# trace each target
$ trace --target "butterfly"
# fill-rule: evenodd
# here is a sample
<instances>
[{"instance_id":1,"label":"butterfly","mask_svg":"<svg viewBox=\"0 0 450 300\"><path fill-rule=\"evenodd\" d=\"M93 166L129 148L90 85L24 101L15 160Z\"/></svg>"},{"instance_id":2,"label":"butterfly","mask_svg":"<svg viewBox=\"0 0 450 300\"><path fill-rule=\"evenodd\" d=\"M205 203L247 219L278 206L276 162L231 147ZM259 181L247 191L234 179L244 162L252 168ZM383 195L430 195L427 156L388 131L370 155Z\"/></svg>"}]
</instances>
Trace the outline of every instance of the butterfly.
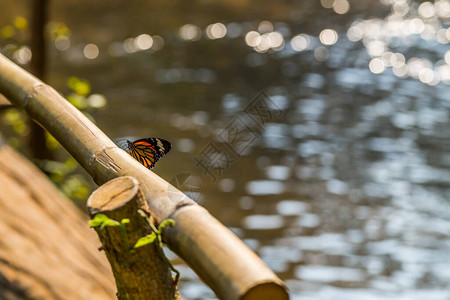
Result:
<instances>
[{"instance_id":1,"label":"butterfly","mask_svg":"<svg viewBox=\"0 0 450 300\"><path fill-rule=\"evenodd\" d=\"M158 160L169 152L171 148L171 143L166 140L159 138L153 138L146 138L137 140L133 142L127 139L126 142L125 147L121 146L123 148L127 148L124 150L128 150L129 154L137 160L148 169L152 169Z\"/></svg>"}]
</instances>

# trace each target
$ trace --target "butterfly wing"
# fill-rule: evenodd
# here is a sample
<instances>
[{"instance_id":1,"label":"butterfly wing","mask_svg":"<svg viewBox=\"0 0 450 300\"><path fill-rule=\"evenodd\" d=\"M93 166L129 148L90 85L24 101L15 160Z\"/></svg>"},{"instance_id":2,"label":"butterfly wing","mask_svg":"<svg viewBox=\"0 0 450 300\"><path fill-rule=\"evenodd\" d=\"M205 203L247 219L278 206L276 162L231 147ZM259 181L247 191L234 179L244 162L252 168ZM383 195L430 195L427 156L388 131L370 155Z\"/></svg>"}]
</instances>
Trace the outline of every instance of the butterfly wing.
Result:
<instances>
[{"instance_id":1,"label":"butterfly wing","mask_svg":"<svg viewBox=\"0 0 450 300\"><path fill-rule=\"evenodd\" d=\"M166 140L158 138L146 138L144 139L140 139L129 143L129 147L130 153L133 157L150 170L154 166L159 159L170 151L171 147L171 143Z\"/></svg>"}]
</instances>

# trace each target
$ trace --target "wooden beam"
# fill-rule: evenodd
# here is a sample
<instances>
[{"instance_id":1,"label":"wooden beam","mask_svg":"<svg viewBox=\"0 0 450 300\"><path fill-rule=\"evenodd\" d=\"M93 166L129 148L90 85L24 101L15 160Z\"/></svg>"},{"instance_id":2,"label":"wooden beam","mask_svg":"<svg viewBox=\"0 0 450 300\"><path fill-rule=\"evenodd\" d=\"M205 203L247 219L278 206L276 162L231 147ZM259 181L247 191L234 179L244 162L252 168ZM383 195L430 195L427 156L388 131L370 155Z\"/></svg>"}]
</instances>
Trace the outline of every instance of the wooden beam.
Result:
<instances>
[{"instance_id":1,"label":"wooden beam","mask_svg":"<svg viewBox=\"0 0 450 300\"><path fill-rule=\"evenodd\" d=\"M46 176L29 161L2 142L0 137L0 274L1 280L0 289L1 299L45 299L52 300L65 299L69 300L88 299L108 300L115 298L115 288L110 266L104 255L96 249L100 244L94 232L88 225L88 218L51 183Z\"/></svg>"}]
</instances>

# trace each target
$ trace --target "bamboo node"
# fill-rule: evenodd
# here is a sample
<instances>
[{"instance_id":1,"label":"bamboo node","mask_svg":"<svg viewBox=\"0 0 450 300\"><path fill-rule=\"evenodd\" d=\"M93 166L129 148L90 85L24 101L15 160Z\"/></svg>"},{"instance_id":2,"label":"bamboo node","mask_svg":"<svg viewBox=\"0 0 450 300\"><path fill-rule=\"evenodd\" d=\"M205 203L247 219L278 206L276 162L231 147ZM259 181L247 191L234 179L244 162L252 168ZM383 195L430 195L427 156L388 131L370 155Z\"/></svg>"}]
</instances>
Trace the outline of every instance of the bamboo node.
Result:
<instances>
[{"instance_id":1,"label":"bamboo node","mask_svg":"<svg viewBox=\"0 0 450 300\"><path fill-rule=\"evenodd\" d=\"M52 100L55 96L60 97L62 96L54 89L50 86L42 82L37 82L39 83L36 83L31 86L31 90L27 91L26 97L22 103L23 107L27 108L28 105L30 100L37 97L38 95L42 95L47 97Z\"/></svg>"},{"instance_id":2,"label":"bamboo node","mask_svg":"<svg viewBox=\"0 0 450 300\"><path fill-rule=\"evenodd\" d=\"M177 203L176 205L176 209L179 209L185 206L187 206L194 205L192 201L187 201L183 199L183 200Z\"/></svg>"}]
</instances>

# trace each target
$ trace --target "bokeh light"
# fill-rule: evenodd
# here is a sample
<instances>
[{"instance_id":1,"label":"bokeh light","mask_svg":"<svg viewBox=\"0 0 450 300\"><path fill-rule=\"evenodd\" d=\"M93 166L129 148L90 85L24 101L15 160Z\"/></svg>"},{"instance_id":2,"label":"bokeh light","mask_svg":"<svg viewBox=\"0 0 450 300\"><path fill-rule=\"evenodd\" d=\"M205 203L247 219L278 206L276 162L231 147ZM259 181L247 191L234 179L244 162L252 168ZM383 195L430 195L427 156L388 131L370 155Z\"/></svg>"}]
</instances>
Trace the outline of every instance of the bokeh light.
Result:
<instances>
[{"instance_id":1,"label":"bokeh light","mask_svg":"<svg viewBox=\"0 0 450 300\"><path fill-rule=\"evenodd\" d=\"M416 57L410 57L407 64L404 54L398 52L399 47L408 47L412 44L416 44L418 39L425 41L431 45L437 43L444 45L450 44L450 29L443 25L450 16L450 1L446 0L439 0L434 2L426 1L417 6L405 0L383 0L382 3L392 7L392 13L384 19L379 19L375 18L355 21L347 31L347 38L353 42L362 41L365 46L370 57L383 59L384 67L392 67L394 75L403 78L409 76L429 85L435 85L441 82L447 84L445 67L438 70L439 64L433 67L430 61L427 59ZM383 69L381 63L377 60L372 60L372 70L377 71ZM436 52L441 54L442 59L447 61L441 49L436 47Z\"/></svg>"},{"instance_id":2,"label":"bokeh light","mask_svg":"<svg viewBox=\"0 0 450 300\"><path fill-rule=\"evenodd\" d=\"M361 26L356 25L350 27L347 32L347 36L350 41L355 42L360 40L363 38L364 34L363 29L362 31Z\"/></svg>"},{"instance_id":3,"label":"bokeh light","mask_svg":"<svg viewBox=\"0 0 450 300\"><path fill-rule=\"evenodd\" d=\"M434 6L435 4L435 11L438 16L442 18L448 18L450 15L450 1L446 0L436 0Z\"/></svg>"},{"instance_id":4,"label":"bokeh light","mask_svg":"<svg viewBox=\"0 0 450 300\"><path fill-rule=\"evenodd\" d=\"M411 34L418 34L422 33L425 29L425 25L423 21L422 20L418 18L414 18L414 19L409 20L407 26L408 29Z\"/></svg>"},{"instance_id":5,"label":"bokeh light","mask_svg":"<svg viewBox=\"0 0 450 300\"><path fill-rule=\"evenodd\" d=\"M430 18L434 16L435 14L435 10L434 5L430 2L422 2L418 8L418 14L425 18Z\"/></svg>"},{"instance_id":6,"label":"bokeh light","mask_svg":"<svg viewBox=\"0 0 450 300\"><path fill-rule=\"evenodd\" d=\"M258 27L258 32L262 34L268 33L273 31L274 29L273 24L269 21L261 21Z\"/></svg>"},{"instance_id":7,"label":"bokeh light","mask_svg":"<svg viewBox=\"0 0 450 300\"><path fill-rule=\"evenodd\" d=\"M251 31L246 34L245 39L246 44L251 47L255 47L258 43L258 39L260 38L260 34L258 32L254 31Z\"/></svg>"},{"instance_id":8,"label":"bokeh light","mask_svg":"<svg viewBox=\"0 0 450 300\"><path fill-rule=\"evenodd\" d=\"M371 60L369 64L369 69L372 73L377 74L383 73L386 67L384 61L380 58L375 58Z\"/></svg>"},{"instance_id":9,"label":"bokeh light","mask_svg":"<svg viewBox=\"0 0 450 300\"><path fill-rule=\"evenodd\" d=\"M197 26L192 24L185 24L180 28L179 33L180 37L184 40L193 41L199 40L201 37L202 33L201 29Z\"/></svg>"},{"instance_id":10,"label":"bokeh light","mask_svg":"<svg viewBox=\"0 0 450 300\"><path fill-rule=\"evenodd\" d=\"M327 45L332 45L336 43L338 39L338 35L336 31L332 29L325 29L320 33L319 38L322 44Z\"/></svg>"},{"instance_id":11,"label":"bokeh light","mask_svg":"<svg viewBox=\"0 0 450 300\"><path fill-rule=\"evenodd\" d=\"M152 36L153 42L151 49L155 51L160 50L164 47L164 40L161 36L157 35Z\"/></svg>"},{"instance_id":12,"label":"bokeh light","mask_svg":"<svg viewBox=\"0 0 450 300\"><path fill-rule=\"evenodd\" d=\"M403 64L402 66L394 66L392 69L393 72L397 77L404 78L408 75L408 70L407 65Z\"/></svg>"},{"instance_id":13,"label":"bokeh light","mask_svg":"<svg viewBox=\"0 0 450 300\"><path fill-rule=\"evenodd\" d=\"M54 41L56 49L60 50L61 51L65 51L69 49L70 47L70 40L67 36L63 35L59 35L61 36L56 37L55 42Z\"/></svg>"},{"instance_id":14,"label":"bokeh light","mask_svg":"<svg viewBox=\"0 0 450 300\"><path fill-rule=\"evenodd\" d=\"M450 43L449 42L449 40L447 34L450 31L447 29L442 28L438 30L436 35L436 39L439 43L444 44Z\"/></svg>"},{"instance_id":15,"label":"bokeh light","mask_svg":"<svg viewBox=\"0 0 450 300\"><path fill-rule=\"evenodd\" d=\"M256 52L262 53L266 52L270 49L275 51L279 51L283 49L285 44L282 34L276 31L261 34L255 31L249 31L245 37L245 41L248 46L253 47Z\"/></svg>"},{"instance_id":16,"label":"bokeh light","mask_svg":"<svg viewBox=\"0 0 450 300\"><path fill-rule=\"evenodd\" d=\"M91 94L87 99L87 101L90 107L100 109L98 108L103 108L105 107L107 103L106 99L103 95L99 94Z\"/></svg>"},{"instance_id":17,"label":"bokeh light","mask_svg":"<svg viewBox=\"0 0 450 300\"><path fill-rule=\"evenodd\" d=\"M350 3L346 0L334 0L333 4L332 5L334 11L338 14L345 14L349 11L350 7Z\"/></svg>"},{"instance_id":18,"label":"bokeh light","mask_svg":"<svg viewBox=\"0 0 450 300\"><path fill-rule=\"evenodd\" d=\"M255 42L256 42L256 46L253 48L258 52L265 52L270 49L271 45L271 42L267 34L264 34L257 38Z\"/></svg>"},{"instance_id":19,"label":"bokeh light","mask_svg":"<svg viewBox=\"0 0 450 300\"><path fill-rule=\"evenodd\" d=\"M28 23L27 19L21 16L16 16L14 20L14 25L17 29L22 30L24 30L28 28Z\"/></svg>"},{"instance_id":20,"label":"bokeh light","mask_svg":"<svg viewBox=\"0 0 450 300\"><path fill-rule=\"evenodd\" d=\"M127 38L123 43L123 49L128 53L134 53L138 50L135 43L135 39L133 38Z\"/></svg>"},{"instance_id":21,"label":"bokeh light","mask_svg":"<svg viewBox=\"0 0 450 300\"><path fill-rule=\"evenodd\" d=\"M10 38L14 36L16 32L16 31L14 27L10 25L6 25L0 29L0 35L4 38Z\"/></svg>"},{"instance_id":22,"label":"bokeh light","mask_svg":"<svg viewBox=\"0 0 450 300\"><path fill-rule=\"evenodd\" d=\"M29 47L23 46L24 47L20 47L17 51L15 51L13 56L16 61L20 64L24 65L29 63L32 57L32 53Z\"/></svg>"},{"instance_id":23,"label":"bokeh light","mask_svg":"<svg viewBox=\"0 0 450 300\"><path fill-rule=\"evenodd\" d=\"M450 84L450 66L447 64L442 64L436 68L437 73L438 73L441 80L446 84Z\"/></svg>"},{"instance_id":24,"label":"bokeh light","mask_svg":"<svg viewBox=\"0 0 450 300\"><path fill-rule=\"evenodd\" d=\"M270 41L271 48L276 49L278 49L284 45L284 39L282 35L278 32L270 32L268 35L268 37Z\"/></svg>"},{"instance_id":25,"label":"bokeh light","mask_svg":"<svg viewBox=\"0 0 450 300\"><path fill-rule=\"evenodd\" d=\"M322 46L318 47L314 50L314 57L317 61L322 62L327 60L329 55L329 52L327 48Z\"/></svg>"},{"instance_id":26,"label":"bokeh light","mask_svg":"<svg viewBox=\"0 0 450 300\"><path fill-rule=\"evenodd\" d=\"M333 7L334 0L320 0L320 2L323 7L328 9Z\"/></svg>"},{"instance_id":27,"label":"bokeh light","mask_svg":"<svg viewBox=\"0 0 450 300\"><path fill-rule=\"evenodd\" d=\"M379 40L373 40L375 41L370 41L366 43L365 43L367 50L368 54L372 57L380 56L385 52L386 48L386 46L384 42Z\"/></svg>"},{"instance_id":28,"label":"bokeh light","mask_svg":"<svg viewBox=\"0 0 450 300\"><path fill-rule=\"evenodd\" d=\"M439 76L436 72L429 68L424 68L419 71L418 76L419 80L424 83L431 85L436 85L439 81Z\"/></svg>"},{"instance_id":29,"label":"bokeh light","mask_svg":"<svg viewBox=\"0 0 450 300\"><path fill-rule=\"evenodd\" d=\"M444 57L445 61L449 66L450 64L450 50L449 50L445 53Z\"/></svg>"},{"instance_id":30,"label":"bokeh light","mask_svg":"<svg viewBox=\"0 0 450 300\"><path fill-rule=\"evenodd\" d=\"M422 59L414 57L410 58L407 62L408 68L408 73L411 77L416 78L418 78L421 71L421 70L426 68L431 70L432 66L431 62L426 59Z\"/></svg>"},{"instance_id":31,"label":"bokeh light","mask_svg":"<svg viewBox=\"0 0 450 300\"><path fill-rule=\"evenodd\" d=\"M291 48L296 51L302 51L306 49L310 46L310 40L308 36L304 34L300 34L293 37L290 42Z\"/></svg>"},{"instance_id":32,"label":"bokeh light","mask_svg":"<svg viewBox=\"0 0 450 300\"><path fill-rule=\"evenodd\" d=\"M399 68L405 65L406 60L403 54L399 53L396 53L392 54L389 60L391 65L394 67Z\"/></svg>"},{"instance_id":33,"label":"bokeh light","mask_svg":"<svg viewBox=\"0 0 450 300\"><path fill-rule=\"evenodd\" d=\"M212 39L216 39L223 38L227 33L227 29L225 25L221 23L214 23L216 24L211 24L207 26L206 30L206 34L208 38Z\"/></svg>"},{"instance_id":34,"label":"bokeh light","mask_svg":"<svg viewBox=\"0 0 450 300\"><path fill-rule=\"evenodd\" d=\"M134 41L135 47L139 50L146 50L151 48L153 44L153 39L150 35L146 34L142 34L138 36L134 39Z\"/></svg>"},{"instance_id":35,"label":"bokeh light","mask_svg":"<svg viewBox=\"0 0 450 300\"><path fill-rule=\"evenodd\" d=\"M83 52L84 56L88 59L94 59L98 57L99 53L99 48L94 44L88 44L84 47Z\"/></svg>"},{"instance_id":36,"label":"bokeh light","mask_svg":"<svg viewBox=\"0 0 450 300\"><path fill-rule=\"evenodd\" d=\"M396 16L404 16L408 13L409 9L409 6L407 2L405 1L398 1L396 2L395 2L392 8L393 11Z\"/></svg>"}]
</instances>

